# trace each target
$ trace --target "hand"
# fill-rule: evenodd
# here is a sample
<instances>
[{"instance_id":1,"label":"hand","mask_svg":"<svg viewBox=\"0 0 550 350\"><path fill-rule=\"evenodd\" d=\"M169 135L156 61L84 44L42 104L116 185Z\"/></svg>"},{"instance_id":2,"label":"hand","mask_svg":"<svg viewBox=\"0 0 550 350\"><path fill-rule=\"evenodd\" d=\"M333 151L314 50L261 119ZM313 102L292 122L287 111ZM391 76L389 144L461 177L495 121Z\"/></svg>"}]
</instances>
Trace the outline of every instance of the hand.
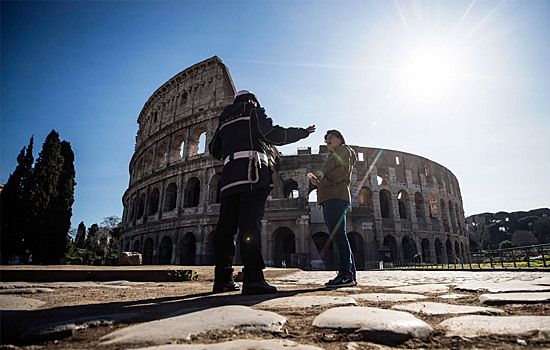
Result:
<instances>
[{"instance_id":1,"label":"hand","mask_svg":"<svg viewBox=\"0 0 550 350\"><path fill-rule=\"evenodd\" d=\"M315 125L313 125L306 128L306 130L310 133L308 134L314 133L316 129Z\"/></svg>"},{"instance_id":2,"label":"hand","mask_svg":"<svg viewBox=\"0 0 550 350\"><path fill-rule=\"evenodd\" d=\"M311 183L316 186L319 184L319 180L314 174L310 173L307 174L307 175L310 179Z\"/></svg>"}]
</instances>

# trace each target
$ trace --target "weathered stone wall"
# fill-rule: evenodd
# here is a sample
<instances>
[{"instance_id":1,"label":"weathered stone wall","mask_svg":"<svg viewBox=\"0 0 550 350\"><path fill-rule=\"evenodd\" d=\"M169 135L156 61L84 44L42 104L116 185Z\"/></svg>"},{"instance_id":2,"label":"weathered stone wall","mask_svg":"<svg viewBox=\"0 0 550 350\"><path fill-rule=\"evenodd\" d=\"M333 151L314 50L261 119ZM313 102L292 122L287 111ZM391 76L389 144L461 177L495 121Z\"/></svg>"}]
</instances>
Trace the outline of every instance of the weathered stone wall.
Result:
<instances>
[{"instance_id":1,"label":"weathered stone wall","mask_svg":"<svg viewBox=\"0 0 550 350\"><path fill-rule=\"evenodd\" d=\"M217 222L219 209L219 186L222 163L213 159L205 150L217 126L217 118L225 106L232 103L235 89L228 71L219 58L213 57L184 70L158 89L145 104L138 118L139 129L136 139L135 152L130 162L130 184L123 197L124 211L120 250L142 252L144 264L213 264L212 235ZM353 204L347 219L347 230L358 267L365 268L376 265L382 259L395 261L409 259L420 252L426 262L443 262L469 251L468 240L465 235L463 206L457 179L448 169L425 158L403 152L353 146L359 157L352 178ZM298 266L306 268L335 268L336 257L319 206L309 201L313 188L305 174L320 168L329 150L321 145L319 154L312 154L310 149L302 149L295 155L281 157L274 175L275 187L267 203L265 216L262 222L262 250L267 266ZM240 259L237 251L236 262Z\"/></svg>"}]
</instances>

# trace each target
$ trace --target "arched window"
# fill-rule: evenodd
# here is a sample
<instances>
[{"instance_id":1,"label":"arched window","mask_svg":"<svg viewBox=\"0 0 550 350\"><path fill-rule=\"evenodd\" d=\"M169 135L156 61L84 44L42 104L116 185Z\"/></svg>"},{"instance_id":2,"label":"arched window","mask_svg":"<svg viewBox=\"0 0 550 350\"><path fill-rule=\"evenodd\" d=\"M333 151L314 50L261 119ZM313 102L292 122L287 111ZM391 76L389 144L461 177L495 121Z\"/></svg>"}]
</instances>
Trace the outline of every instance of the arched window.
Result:
<instances>
[{"instance_id":1,"label":"arched window","mask_svg":"<svg viewBox=\"0 0 550 350\"><path fill-rule=\"evenodd\" d=\"M406 191L402 190L398 192L398 198L399 214L401 219L407 219L407 205L408 195Z\"/></svg>"},{"instance_id":2,"label":"arched window","mask_svg":"<svg viewBox=\"0 0 550 350\"><path fill-rule=\"evenodd\" d=\"M298 198L299 196L298 188L298 184L295 180L291 180L293 179L285 181L283 188L283 194L285 198Z\"/></svg>"},{"instance_id":3,"label":"arched window","mask_svg":"<svg viewBox=\"0 0 550 350\"><path fill-rule=\"evenodd\" d=\"M206 130L203 128L198 128L192 133L191 138L189 141L189 157L191 157L201 153L204 153L205 149L206 139ZM202 140L202 145L201 143Z\"/></svg>"},{"instance_id":4,"label":"arched window","mask_svg":"<svg viewBox=\"0 0 550 350\"><path fill-rule=\"evenodd\" d=\"M157 168L160 168L167 164L167 146L166 142L163 142L159 147L157 150L156 156L157 164Z\"/></svg>"},{"instance_id":5,"label":"arched window","mask_svg":"<svg viewBox=\"0 0 550 350\"><path fill-rule=\"evenodd\" d=\"M149 197L148 206L148 211L147 215L152 215L157 213L158 212L159 202L159 192L158 188L154 188L151 192Z\"/></svg>"},{"instance_id":6,"label":"arched window","mask_svg":"<svg viewBox=\"0 0 550 350\"><path fill-rule=\"evenodd\" d=\"M138 203L137 216L138 219L142 218L144 214L145 204L145 197L146 199L145 193L142 193L140 196Z\"/></svg>"},{"instance_id":7,"label":"arched window","mask_svg":"<svg viewBox=\"0 0 550 350\"><path fill-rule=\"evenodd\" d=\"M221 175L222 174L218 173L214 175L213 175L211 179L210 178L209 193L209 203L212 204L221 203Z\"/></svg>"},{"instance_id":8,"label":"arched window","mask_svg":"<svg viewBox=\"0 0 550 350\"><path fill-rule=\"evenodd\" d=\"M424 217L424 199L421 193L420 192L416 192L415 195L415 210L416 216L417 218L422 217Z\"/></svg>"},{"instance_id":9,"label":"arched window","mask_svg":"<svg viewBox=\"0 0 550 350\"><path fill-rule=\"evenodd\" d=\"M384 189L380 191L380 204L381 214L382 218L391 218L391 195L389 191Z\"/></svg>"},{"instance_id":10,"label":"arched window","mask_svg":"<svg viewBox=\"0 0 550 350\"><path fill-rule=\"evenodd\" d=\"M177 198L177 185L173 182L167 186L167 188L165 194L164 211L170 211L175 209L176 208Z\"/></svg>"},{"instance_id":11,"label":"arched window","mask_svg":"<svg viewBox=\"0 0 550 350\"><path fill-rule=\"evenodd\" d=\"M153 169L153 152L151 149L147 151L145 158L145 174L149 174Z\"/></svg>"},{"instance_id":12,"label":"arched window","mask_svg":"<svg viewBox=\"0 0 550 350\"><path fill-rule=\"evenodd\" d=\"M200 195L200 181L198 178L194 177L187 182L187 185L185 189L184 202L184 207L194 207L199 205Z\"/></svg>"}]
</instances>

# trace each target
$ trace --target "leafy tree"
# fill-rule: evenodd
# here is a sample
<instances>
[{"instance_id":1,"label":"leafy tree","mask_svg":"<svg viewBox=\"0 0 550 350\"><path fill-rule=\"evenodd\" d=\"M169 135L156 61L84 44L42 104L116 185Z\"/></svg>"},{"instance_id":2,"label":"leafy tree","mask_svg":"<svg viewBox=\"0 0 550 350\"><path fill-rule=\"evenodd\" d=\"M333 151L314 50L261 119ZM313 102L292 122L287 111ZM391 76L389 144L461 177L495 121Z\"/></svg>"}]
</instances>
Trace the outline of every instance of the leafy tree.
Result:
<instances>
[{"instance_id":1,"label":"leafy tree","mask_svg":"<svg viewBox=\"0 0 550 350\"><path fill-rule=\"evenodd\" d=\"M533 227L533 232L537 238L539 244L550 243L550 218L548 217L542 217L544 218L540 218L534 222Z\"/></svg>"},{"instance_id":2,"label":"leafy tree","mask_svg":"<svg viewBox=\"0 0 550 350\"><path fill-rule=\"evenodd\" d=\"M81 249L85 248L86 232L86 226L85 226L83 221L82 220L77 229L77 232L75 238L75 243L76 247Z\"/></svg>"},{"instance_id":3,"label":"leafy tree","mask_svg":"<svg viewBox=\"0 0 550 350\"><path fill-rule=\"evenodd\" d=\"M513 247L514 243L508 240L505 240L500 243L498 248L501 249L507 249Z\"/></svg>"},{"instance_id":4,"label":"leafy tree","mask_svg":"<svg viewBox=\"0 0 550 350\"><path fill-rule=\"evenodd\" d=\"M32 197L32 206L30 214L33 222L33 229L30 233L30 244L34 259L40 263L58 263L67 250L67 235L70 228L70 218L72 214L72 205L74 201L74 155L67 142L60 142L58 133L53 129L45 140L34 169L34 185Z\"/></svg>"},{"instance_id":5,"label":"leafy tree","mask_svg":"<svg viewBox=\"0 0 550 350\"><path fill-rule=\"evenodd\" d=\"M537 240L534 234L530 231L522 230L517 230L512 234L511 239L515 246L525 246L537 244L536 243Z\"/></svg>"},{"instance_id":6,"label":"leafy tree","mask_svg":"<svg viewBox=\"0 0 550 350\"><path fill-rule=\"evenodd\" d=\"M18 255L22 254L26 246L25 237L29 227L29 211L31 187L33 175L33 165L34 161L33 152L33 145L34 137L31 137L28 147L23 148L17 158L17 165L14 171L10 176L1 194L1 207L0 211L1 219L1 248L3 263L7 263L13 254Z\"/></svg>"}]
</instances>

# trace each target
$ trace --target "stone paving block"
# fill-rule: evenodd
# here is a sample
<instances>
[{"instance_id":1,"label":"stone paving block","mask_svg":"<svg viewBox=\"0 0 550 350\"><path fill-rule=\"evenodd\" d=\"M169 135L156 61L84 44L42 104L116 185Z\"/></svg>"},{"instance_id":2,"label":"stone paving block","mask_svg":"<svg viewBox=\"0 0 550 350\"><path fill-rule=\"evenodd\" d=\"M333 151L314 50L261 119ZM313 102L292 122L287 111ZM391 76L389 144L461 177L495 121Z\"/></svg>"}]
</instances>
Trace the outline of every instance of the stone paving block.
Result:
<instances>
[{"instance_id":1,"label":"stone paving block","mask_svg":"<svg viewBox=\"0 0 550 350\"><path fill-rule=\"evenodd\" d=\"M248 307L236 305L230 305L215 308L192 312L177 316L145 323L123 329L104 336L99 340L105 345L123 344L128 345L157 345L169 343L174 340L189 340L192 335L198 334L210 331L219 331L231 330L238 327L254 330L273 331L279 331L286 322L286 318L273 312L255 310Z\"/></svg>"},{"instance_id":2,"label":"stone paving block","mask_svg":"<svg viewBox=\"0 0 550 350\"><path fill-rule=\"evenodd\" d=\"M288 340L268 339L270 340L253 340L249 339L245 340L238 340L212 344L177 344L165 345L135 349L138 350L322 350L322 348L310 345L304 345Z\"/></svg>"},{"instance_id":3,"label":"stone paving block","mask_svg":"<svg viewBox=\"0 0 550 350\"><path fill-rule=\"evenodd\" d=\"M92 327L107 326L114 323L130 319L134 317L135 313L128 313L126 314L121 314L101 315L90 317L68 320L51 324L44 325L26 330L18 336L19 341L26 343L39 342L62 339L71 335L76 331Z\"/></svg>"},{"instance_id":4,"label":"stone paving block","mask_svg":"<svg viewBox=\"0 0 550 350\"><path fill-rule=\"evenodd\" d=\"M528 336L538 333L544 337L550 337L550 316L490 316L471 315L467 316L463 316L447 319L439 324L446 330L446 336L456 336L472 338L482 336L495 335Z\"/></svg>"},{"instance_id":5,"label":"stone paving block","mask_svg":"<svg viewBox=\"0 0 550 350\"><path fill-rule=\"evenodd\" d=\"M505 293L483 294L478 298L483 304L494 305L499 304L528 303L550 303L550 292L542 292L538 293Z\"/></svg>"},{"instance_id":6,"label":"stone paving block","mask_svg":"<svg viewBox=\"0 0 550 350\"><path fill-rule=\"evenodd\" d=\"M0 311L9 311L28 310L32 310L36 309L46 303L39 300L9 295L0 295Z\"/></svg>"},{"instance_id":7,"label":"stone paving block","mask_svg":"<svg viewBox=\"0 0 550 350\"><path fill-rule=\"evenodd\" d=\"M517 292L550 292L550 286L542 285L533 283L533 281L511 281L495 282L473 281L467 281L463 283L455 286L455 290L472 291L478 292L483 291L487 291L490 293Z\"/></svg>"},{"instance_id":8,"label":"stone paving block","mask_svg":"<svg viewBox=\"0 0 550 350\"><path fill-rule=\"evenodd\" d=\"M440 298L447 299L456 299L463 298L469 296L468 294L446 294L445 295L441 295L437 296Z\"/></svg>"},{"instance_id":9,"label":"stone paving block","mask_svg":"<svg viewBox=\"0 0 550 350\"><path fill-rule=\"evenodd\" d=\"M396 290L405 292L416 293L431 293L435 294L440 293L448 293L449 289L448 285L444 284L422 284L420 285L416 285L400 287L390 288L390 290Z\"/></svg>"},{"instance_id":10,"label":"stone paving block","mask_svg":"<svg viewBox=\"0 0 550 350\"><path fill-rule=\"evenodd\" d=\"M415 303L410 303L391 306L395 309L431 315L452 314L467 314L471 313L494 314L502 314L504 311L494 308L448 304L444 303L428 302L419 302Z\"/></svg>"},{"instance_id":11,"label":"stone paving block","mask_svg":"<svg viewBox=\"0 0 550 350\"><path fill-rule=\"evenodd\" d=\"M28 294L45 293L54 292L55 290L51 288L43 288L37 287L39 288L22 288L4 289L0 289L0 294Z\"/></svg>"},{"instance_id":12,"label":"stone paving block","mask_svg":"<svg viewBox=\"0 0 550 350\"><path fill-rule=\"evenodd\" d=\"M269 299L254 306L258 307L282 309L293 308L306 308L318 306L350 305L357 305L356 299L349 297L325 296L294 296L292 297L286 297Z\"/></svg>"},{"instance_id":13,"label":"stone paving block","mask_svg":"<svg viewBox=\"0 0 550 350\"><path fill-rule=\"evenodd\" d=\"M365 293L361 294L353 294L352 297L357 300L371 301L374 302L398 302L409 301L427 298L426 296L418 294L396 293Z\"/></svg>"},{"instance_id":14,"label":"stone paving block","mask_svg":"<svg viewBox=\"0 0 550 350\"><path fill-rule=\"evenodd\" d=\"M351 330L361 333L364 339L370 341L383 344L394 345L399 344L413 337L423 339L427 339L433 331L431 326L410 313L376 308L364 307L339 307L327 310L315 318L313 325L318 328L325 328L343 330Z\"/></svg>"}]
</instances>

